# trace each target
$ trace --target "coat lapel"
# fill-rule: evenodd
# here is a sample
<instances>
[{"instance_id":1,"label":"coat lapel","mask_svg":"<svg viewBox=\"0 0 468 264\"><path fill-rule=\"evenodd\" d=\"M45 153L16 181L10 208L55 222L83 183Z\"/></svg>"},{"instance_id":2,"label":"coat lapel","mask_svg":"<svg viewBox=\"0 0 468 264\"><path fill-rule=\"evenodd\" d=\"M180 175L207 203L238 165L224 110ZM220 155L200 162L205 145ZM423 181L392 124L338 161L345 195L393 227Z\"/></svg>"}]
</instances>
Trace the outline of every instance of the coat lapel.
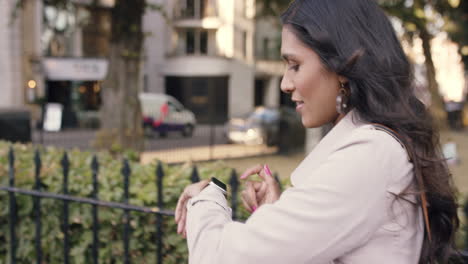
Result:
<instances>
[{"instance_id":1,"label":"coat lapel","mask_svg":"<svg viewBox=\"0 0 468 264\"><path fill-rule=\"evenodd\" d=\"M291 176L291 182L293 186L297 186L301 184L308 176L313 169L318 167L336 148L337 144L340 144L340 141L348 135L350 135L351 131L365 124L358 120L357 112L351 111L331 129L327 135L323 138L320 141L317 145L306 157L292 173Z\"/></svg>"}]
</instances>

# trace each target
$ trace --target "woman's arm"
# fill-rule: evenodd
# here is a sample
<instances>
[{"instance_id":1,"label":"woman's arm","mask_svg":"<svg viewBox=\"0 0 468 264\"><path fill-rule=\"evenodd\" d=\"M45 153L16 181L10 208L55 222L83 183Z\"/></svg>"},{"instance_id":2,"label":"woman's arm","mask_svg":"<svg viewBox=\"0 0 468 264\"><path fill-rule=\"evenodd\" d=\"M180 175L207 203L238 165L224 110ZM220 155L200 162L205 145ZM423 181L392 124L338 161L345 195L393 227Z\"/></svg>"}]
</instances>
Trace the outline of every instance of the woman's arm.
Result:
<instances>
[{"instance_id":1,"label":"woman's arm","mask_svg":"<svg viewBox=\"0 0 468 264\"><path fill-rule=\"evenodd\" d=\"M319 168L310 168L307 183L302 186L290 188L284 192L276 203L262 206L244 223L232 222L227 204L222 194L209 186L189 202L187 219L187 235L191 264L229 263L327 263L364 244L381 225L386 215L387 182L392 175L395 167L405 166L406 158L404 151L391 137L377 131L365 129L351 135Z\"/></svg>"}]
</instances>

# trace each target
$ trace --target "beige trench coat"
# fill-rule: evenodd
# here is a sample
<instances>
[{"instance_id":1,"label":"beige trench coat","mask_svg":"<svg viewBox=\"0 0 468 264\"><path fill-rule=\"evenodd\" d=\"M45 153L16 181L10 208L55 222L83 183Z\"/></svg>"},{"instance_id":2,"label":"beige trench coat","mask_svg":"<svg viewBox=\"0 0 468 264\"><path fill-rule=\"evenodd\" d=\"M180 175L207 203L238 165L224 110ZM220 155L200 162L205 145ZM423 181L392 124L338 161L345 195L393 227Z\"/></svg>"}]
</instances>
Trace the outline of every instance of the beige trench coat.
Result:
<instances>
[{"instance_id":1,"label":"beige trench coat","mask_svg":"<svg viewBox=\"0 0 468 264\"><path fill-rule=\"evenodd\" d=\"M189 251L189 264L245 264L250 263L287 264L291 263L298 264L306 263L315 264L341 263L350 264L417 264L420 256L424 231L422 212L415 196L407 196L402 199L395 199L395 195L401 192L413 182L414 175L405 150L393 137L383 131L377 130L371 125L358 122L355 115L352 111L340 121L320 142L294 171L291 176L292 186L283 192L279 200L273 204L264 205L257 209L244 224L231 220L231 211L222 193L215 187L209 186L189 201L187 220L187 240Z\"/></svg>"}]
</instances>

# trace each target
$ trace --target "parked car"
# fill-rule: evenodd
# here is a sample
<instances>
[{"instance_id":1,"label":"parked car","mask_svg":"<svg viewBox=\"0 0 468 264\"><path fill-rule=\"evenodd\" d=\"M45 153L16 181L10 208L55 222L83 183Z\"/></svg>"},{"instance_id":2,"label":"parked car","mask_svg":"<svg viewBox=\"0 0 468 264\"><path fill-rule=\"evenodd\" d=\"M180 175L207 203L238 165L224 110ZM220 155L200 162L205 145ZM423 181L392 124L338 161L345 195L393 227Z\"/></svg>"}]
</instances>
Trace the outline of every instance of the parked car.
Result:
<instances>
[{"instance_id":1,"label":"parked car","mask_svg":"<svg viewBox=\"0 0 468 264\"><path fill-rule=\"evenodd\" d=\"M305 134L300 117L295 111L296 110L287 107L277 108L256 107L254 111L240 118L233 118L229 120L226 126L226 134L229 142L236 143L241 143L250 145L265 144L269 146L276 145L286 146L288 144L296 144L303 145ZM283 140L286 137L290 137L289 139ZM293 140L293 137L300 140ZM300 143L295 143L297 141Z\"/></svg>"},{"instance_id":2,"label":"parked car","mask_svg":"<svg viewBox=\"0 0 468 264\"><path fill-rule=\"evenodd\" d=\"M174 131L181 132L184 137L189 137L193 135L196 123L196 119L194 114L173 97L166 94L148 93L139 94L143 116L143 124L146 135L150 136L157 132L162 137L167 136L168 132Z\"/></svg>"}]
</instances>

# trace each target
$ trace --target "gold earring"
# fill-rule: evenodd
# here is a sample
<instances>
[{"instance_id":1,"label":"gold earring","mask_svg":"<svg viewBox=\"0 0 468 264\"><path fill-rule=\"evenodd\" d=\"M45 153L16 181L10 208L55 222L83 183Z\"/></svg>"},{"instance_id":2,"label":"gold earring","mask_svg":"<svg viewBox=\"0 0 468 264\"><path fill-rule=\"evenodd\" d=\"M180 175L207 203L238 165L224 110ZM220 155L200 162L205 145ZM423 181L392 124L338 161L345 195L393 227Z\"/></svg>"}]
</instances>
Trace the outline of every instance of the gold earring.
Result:
<instances>
[{"instance_id":1,"label":"gold earring","mask_svg":"<svg viewBox=\"0 0 468 264\"><path fill-rule=\"evenodd\" d=\"M347 105L348 99L348 93L346 89L345 88L345 84L341 82L340 83L340 87L339 94L336 98L336 109L339 114L344 114L347 112L348 104Z\"/></svg>"}]
</instances>

